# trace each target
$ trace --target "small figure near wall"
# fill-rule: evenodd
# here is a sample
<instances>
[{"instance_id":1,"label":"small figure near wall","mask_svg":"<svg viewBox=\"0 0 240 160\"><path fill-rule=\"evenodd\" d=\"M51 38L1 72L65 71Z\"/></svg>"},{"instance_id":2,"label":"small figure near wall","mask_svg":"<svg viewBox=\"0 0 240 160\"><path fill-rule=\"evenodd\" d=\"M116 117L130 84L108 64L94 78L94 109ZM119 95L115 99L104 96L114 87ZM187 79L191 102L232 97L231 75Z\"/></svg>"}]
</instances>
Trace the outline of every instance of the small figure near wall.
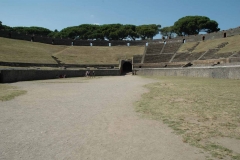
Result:
<instances>
[{"instance_id":1,"label":"small figure near wall","mask_svg":"<svg viewBox=\"0 0 240 160\"><path fill-rule=\"evenodd\" d=\"M86 71L85 76L86 77L88 77L89 73L90 72Z\"/></svg>"}]
</instances>

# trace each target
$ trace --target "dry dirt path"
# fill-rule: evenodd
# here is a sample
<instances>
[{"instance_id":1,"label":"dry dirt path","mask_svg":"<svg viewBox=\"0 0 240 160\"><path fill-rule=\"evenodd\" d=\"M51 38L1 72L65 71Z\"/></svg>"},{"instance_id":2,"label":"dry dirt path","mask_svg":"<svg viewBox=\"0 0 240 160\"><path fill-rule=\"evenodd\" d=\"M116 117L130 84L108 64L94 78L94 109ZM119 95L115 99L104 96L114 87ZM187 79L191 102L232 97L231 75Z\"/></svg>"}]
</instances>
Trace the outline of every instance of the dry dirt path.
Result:
<instances>
[{"instance_id":1,"label":"dry dirt path","mask_svg":"<svg viewBox=\"0 0 240 160\"><path fill-rule=\"evenodd\" d=\"M62 83L68 81L56 80L37 81L27 82L20 82L12 84L19 86L29 92L25 95L18 97L11 101L5 102L0 102L0 160L6 160L20 159L27 160L46 160L55 159L59 160L64 159L80 160L88 159L117 160L164 159L168 160L205 159L206 154L202 153L200 150L182 142L182 138L172 133L172 130L162 123L157 121L142 118L135 112L133 103L139 99L142 93L148 91L142 86L154 81L152 80L135 76L121 76L117 77L106 77L93 79L88 81L84 81L80 78L74 79L70 79L68 83Z\"/></svg>"}]
</instances>

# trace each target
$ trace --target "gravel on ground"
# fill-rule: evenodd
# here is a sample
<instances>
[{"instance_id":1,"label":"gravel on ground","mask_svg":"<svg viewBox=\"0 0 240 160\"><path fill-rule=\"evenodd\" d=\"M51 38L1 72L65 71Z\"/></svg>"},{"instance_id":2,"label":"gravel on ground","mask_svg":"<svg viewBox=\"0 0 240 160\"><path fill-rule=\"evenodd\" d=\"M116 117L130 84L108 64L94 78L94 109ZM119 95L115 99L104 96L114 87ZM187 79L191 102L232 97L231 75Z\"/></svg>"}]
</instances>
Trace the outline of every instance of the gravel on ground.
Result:
<instances>
[{"instance_id":1,"label":"gravel on ground","mask_svg":"<svg viewBox=\"0 0 240 160\"><path fill-rule=\"evenodd\" d=\"M31 160L70 159L74 160L79 159L83 160L87 159L118 160L164 159L168 160L205 159L208 155L201 150L183 142L181 137L173 133L173 130L161 122L144 118L134 110L134 102L138 101L143 93L147 92L147 88L142 87L146 84L155 82L155 80L128 75L127 76L105 77L86 80L79 78L68 80L56 80L34 81L13 83L12 85L21 87L22 89L27 90L27 94L16 98L10 101L0 102L0 160L11 160L16 159Z\"/></svg>"}]
</instances>

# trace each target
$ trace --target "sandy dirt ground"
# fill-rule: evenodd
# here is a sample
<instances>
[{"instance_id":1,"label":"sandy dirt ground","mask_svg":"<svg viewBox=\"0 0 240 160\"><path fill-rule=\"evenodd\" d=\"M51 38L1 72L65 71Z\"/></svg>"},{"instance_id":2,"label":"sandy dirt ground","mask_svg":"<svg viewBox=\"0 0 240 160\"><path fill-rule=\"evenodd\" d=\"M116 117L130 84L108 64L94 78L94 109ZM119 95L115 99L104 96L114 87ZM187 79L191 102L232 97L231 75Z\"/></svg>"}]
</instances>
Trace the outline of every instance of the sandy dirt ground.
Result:
<instances>
[{"instance_id":1,"label":"sandy dirt ground","mask_svg":"<svg viewBox=\"0 0 240 160\"><path fill-rule=\"evenodd\" d=\"M71 79L68 83L64 83L60 80L55 80L20 82L12 84L28 91L25 95L18 97L13 100L5 102L0 102L0 160L6 160L22 159L25 160L46 160L55 159L60 160L64 159L79 160L91 159L104 160L135 160L165 159L168 160L206 159L208 155L201 150L183 142L181 137L174 134L172 130L161 122L144 118L134 111L134 103L141 98L141 94L148 91L143 86L154 81L150 79L127 75L129 76L107 77L97 78L82 82L81 78Z\"/></svg>"}]
</instances>

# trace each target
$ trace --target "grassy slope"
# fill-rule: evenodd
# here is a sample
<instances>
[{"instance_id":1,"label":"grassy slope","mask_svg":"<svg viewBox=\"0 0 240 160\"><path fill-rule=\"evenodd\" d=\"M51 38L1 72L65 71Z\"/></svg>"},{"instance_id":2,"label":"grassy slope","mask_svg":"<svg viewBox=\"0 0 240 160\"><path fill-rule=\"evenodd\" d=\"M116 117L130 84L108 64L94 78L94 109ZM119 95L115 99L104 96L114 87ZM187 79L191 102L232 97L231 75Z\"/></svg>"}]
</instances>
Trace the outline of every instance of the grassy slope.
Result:
<instances>
[{"instance_id":1,"label":"grassy slope","mask_svg":"<svg viewBox=\"0 0 240 160\"><path fill-rule=\"evenodd\" d=\"M226 38L227 42L229 42L229 44L227 45L219 51L217 52L220 53L231 52L240 51L240 35L237 35L237 36Z\"/></svg>"},{"instance_id":2,"label":"grassy slope","mask_svg":"<svg viewBox=\"0 0 240 160\"><path fill-rule=\"evenodd\" d=\"M231 150L211 141L211 138L216 137L229 137L239 141L240 143L240 95L239 97L240 89L240 80L215 79L199 78L175 77L156 77L154 78L162 81L154 84L147 85L147 87L151 92L144 94L141 101L137 102L136 106L136 110L151 118L163 121L175 130L179 134L183 136L183 141L204 149L220 159L228 156L232 158L240 159L240 153L235 153Z\"/></svg>"},{"instance_id":3,"label":"grassy slope","mask_svg":"<svg viewBox=\"0 0 240 160\"><path fill-rule=\"evenodd\" d=\"M11 62L22 62L41 63L49 63L56 64L56 60L55 62L51 57L51 53L57 52L65 48L65 46L54 46L46 44L31 42L26 41L9 39L0 37L0 61Z\"/></svg>"},{"instance_id":4,"label":"grassy slope","mask_svg":"<svg viewBox=\"0 0 240 160\"><path fill-rule=\"evenodd\" d=\"M0 61L9 62L20 62L43 63L49 63L56 64L56 61L53 60L51 56L53 55L59 58L63 63L70 64L101 64L106 63L113 64L117 64L119 59L123 58L129 59L135 54L143 54L144 50L144 46L133 46L129 47L125 46L107 47L93 47L75 46L51 45L40 43L26 41L9 39L0 37Z\"/></svg>"},{"instance_id":5,"label":"grassy slope","mask_svg":"<svg viewBox=\"0 0 240 160\"><path fill-rule=\"evenodd\" d=\"M231 52L240 51L240 35L238 35L236 36L230 37L218 39L210 40L208 40L204 42L199 42L201 43L197 46L193 52L194 53L198 52L202 52L207 51L207 50L216 48L219 45L224 42L226 42L230 43L216 53L222 53ZM188 49L192 48L197 42L187 42L180 47L178 51L179 53L184 52L188 52Z\"/></svg>"},{"instance_id":6,"label":"grassy slope","mask_svg":"<svg viewBox=\"0 0 240 160\"><path fill-rule=\"evenodd\" d=\"M231 52L236 51L240 51L240 35L236 36L224 38L211 40L210 40L203 42L202 42L197 46L193 52L198 52L207 51L208 49L212 49L217 47L219 45L224 42L228 42L229 44L227 45L219 51L218 52L218 53Z\"/></svg>"},{"instance_id":7,"label":"grassy slope","mask_svg":"<svg viewBox=\"0 0 240 160\"><path fill-rule=\"evenodd\" d=\"M105 64L103 63L112 64L117 64L120 59L131 59L132 56L138 54L143 54L144 50L144 46L130 46L132 47L122 46L103 47L99 47L93 46L94 47L83 46L81 47L75 46L71 47L69 47L66 49L54 55L59 59L59 60L67 64L76 64L74 63L83 64Z\"/></svg>"}]
</instances>

